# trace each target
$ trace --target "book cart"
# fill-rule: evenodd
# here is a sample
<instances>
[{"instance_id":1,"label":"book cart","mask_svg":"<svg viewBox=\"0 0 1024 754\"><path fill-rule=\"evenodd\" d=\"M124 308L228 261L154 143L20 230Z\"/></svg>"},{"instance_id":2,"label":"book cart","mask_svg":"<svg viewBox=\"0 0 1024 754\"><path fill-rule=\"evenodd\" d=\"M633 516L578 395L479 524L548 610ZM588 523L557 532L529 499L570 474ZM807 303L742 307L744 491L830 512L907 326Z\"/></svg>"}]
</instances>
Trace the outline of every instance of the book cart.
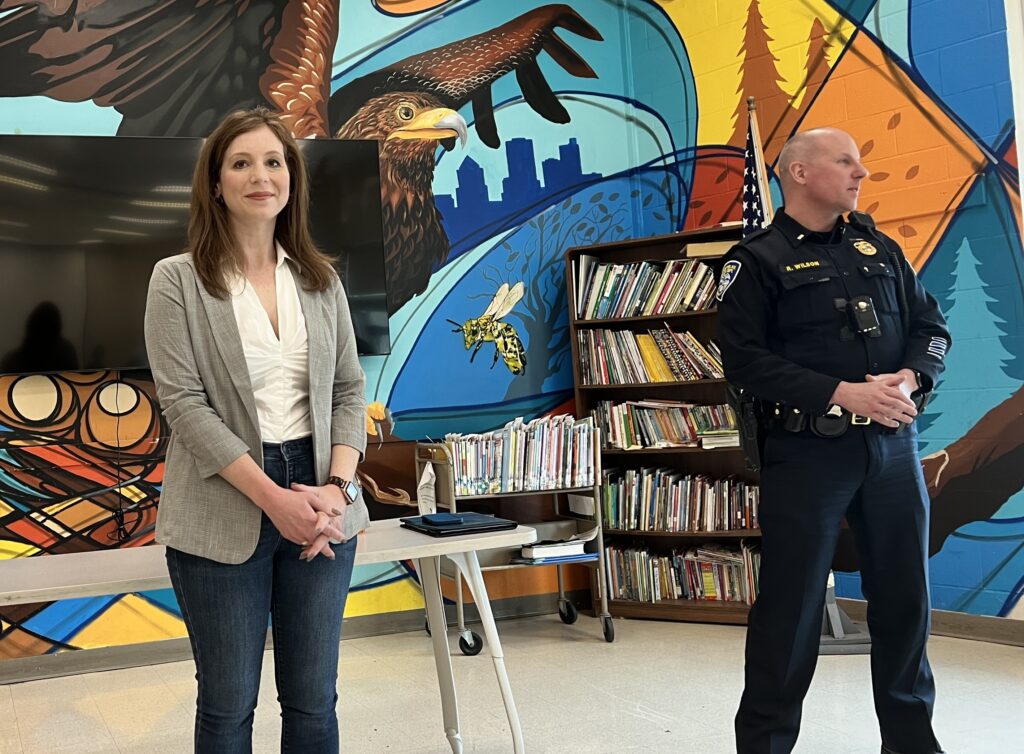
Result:
<instances>
[{"instance_id":1,"label":"book cart","mask_svg":"<svg viewBox=\"0 0 1024 754\"><path fill-rule=\"evenodd\" d=\"M649 405L673 405L672 411L723 412L728 387L723 375L687 374L666 339L686 344L691 337L705 346L718 336L713 292L725 251L741 237L738 226L690 231L569 249L565 259L577 416L592 415L608 439L601 451L604 482L626 476L695 481L715 487L704 499L727 498L729 511L735 509L733 494L748 502L744 515L714 519L700 515L696 523L678 516L666 525L655 493L631 497L634 514L638 497L642 514L613 518L623 507L603 511L604 540L608 545L610 610L615 617L744 624L756 589L760 536L756 523L757 474L746 469L742 451L715 431L686 447L672 443L623 440L620 430ZM687 259L704 263L704 282L686 289ZM736 555L730 566L708 565L700 558L727 551ZM684 290L683 298L666 273L662 289L657 275L675 265ZM611 491L603 483L597 499L602 505ZM681 597L673 592L684 588L697 595Z\"/></svg>"},{"instance_id":2,"label":"book cart","mask_svg":"<svg viewBox=\"0 0 1024 754\"><path fill-rule=\"evenodd\" d=\"M558 614L564 624L574 624L578 618L577 608L565 595L563 567L567 565L583 565L593 569L597 593L595 601L597 616L601 621L603 636L608 643L614 641L614 629L609 611L608 575L603 536L604 529L598 495L600 479L600 432L594 429L592 447L594 468L593 483L585 486L477 494L457 494L455 462L450 447L444 442L417 442L416 457L417 479L423 479L426 466L432 466L435 477L434 489L437 509L446 509L452 513L472 508L474 503L484 503L527 498L545 498L550 501L556 520L528 523L536 529L540 540L567 537L591 527L596 527L596 537L585 545L590 558L571 563L517 563L512 560L519 555L519 549L496 550L480 553L481 569L487 571L555 565L558 588ZM457 630L459 635L459 648L465 655L477 655L482 649L482 638L466 627L461 574L456 569L446 568L442 560L441 576L454 581ZM584 497L592 502L592 514L575 512L569 508L569 495ZM420 513L432 512L420 506Z\"/></svg>"}]
</instances>

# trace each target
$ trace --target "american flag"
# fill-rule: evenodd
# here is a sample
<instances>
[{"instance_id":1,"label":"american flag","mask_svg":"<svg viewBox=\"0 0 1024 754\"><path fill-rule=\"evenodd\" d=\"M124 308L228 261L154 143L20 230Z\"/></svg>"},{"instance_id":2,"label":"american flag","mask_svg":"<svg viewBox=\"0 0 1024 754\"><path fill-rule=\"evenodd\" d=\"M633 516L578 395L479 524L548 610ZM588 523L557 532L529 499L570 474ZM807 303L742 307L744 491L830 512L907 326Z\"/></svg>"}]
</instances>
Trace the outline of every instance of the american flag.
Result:
<instances>
[{"instance_id":1,"label":"american flag","mask_svg":"<svg viewBox=\"0 0 1024 754\"><path fill-rule=\"evenodd\" d=\"M754 127L750 116L748 119L748 130L745 154L745 168L743 181L742 204L742 232L744 236L763 228L766 223L765 206L762 198L765 184L760 175L758 153L759 146L754 137Z\"/></svg>"}]
</instances>

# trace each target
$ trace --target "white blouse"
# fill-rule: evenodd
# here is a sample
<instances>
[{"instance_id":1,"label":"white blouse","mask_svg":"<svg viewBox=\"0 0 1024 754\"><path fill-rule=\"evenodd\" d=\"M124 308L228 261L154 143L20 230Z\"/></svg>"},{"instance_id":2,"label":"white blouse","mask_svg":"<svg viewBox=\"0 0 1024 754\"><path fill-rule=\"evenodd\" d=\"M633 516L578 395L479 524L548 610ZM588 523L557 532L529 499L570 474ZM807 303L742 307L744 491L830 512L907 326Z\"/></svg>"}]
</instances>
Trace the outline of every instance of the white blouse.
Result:
<instances>
[{"instance_id":1,"label":"white blouse","mask_svg":"<svg viewBox=\"0 0 1024 754\"><path fill-rule=\"evenodd\" d=\"M276 244L277 264L275 272L279 338L275 333L269 317L252 286L243 275L237 275L230 286L233 308L253 390L261 437L264 442L277 443L309 436L312 432L309 406L308 343L306 325L294 278L285 260L289 257L280 244Z\"/></svg>"}]
</instances>

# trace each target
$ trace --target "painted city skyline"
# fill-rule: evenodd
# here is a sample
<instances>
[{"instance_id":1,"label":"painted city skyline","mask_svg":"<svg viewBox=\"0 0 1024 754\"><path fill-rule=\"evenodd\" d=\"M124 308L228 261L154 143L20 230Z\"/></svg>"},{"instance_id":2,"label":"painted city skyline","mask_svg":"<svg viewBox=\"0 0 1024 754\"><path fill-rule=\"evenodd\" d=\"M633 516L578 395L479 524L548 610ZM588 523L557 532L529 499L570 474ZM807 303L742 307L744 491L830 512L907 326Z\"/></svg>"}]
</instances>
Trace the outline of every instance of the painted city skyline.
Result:
<instances>
[{"instance_id":1,"label":"painted city skyline","mask_svg":"<svg viewBox=\"0 0 1024 754\"><path fill-rule=\"evenodd\" d=\"M580 148L576 137L558 147L558 156L541 160L539 171L533 140L528 138L513 138L505 142L505 152L508 175L501 180L500 199L490 200L490 188L483 167L471 156L466 157L456 170L457 185L454 194L435 194L435 201L452 242L466 240L469 235L476 236L494 220L512 215L549 197L600 178L600 173L583 173Z\"/></svg>"}]
</instances>

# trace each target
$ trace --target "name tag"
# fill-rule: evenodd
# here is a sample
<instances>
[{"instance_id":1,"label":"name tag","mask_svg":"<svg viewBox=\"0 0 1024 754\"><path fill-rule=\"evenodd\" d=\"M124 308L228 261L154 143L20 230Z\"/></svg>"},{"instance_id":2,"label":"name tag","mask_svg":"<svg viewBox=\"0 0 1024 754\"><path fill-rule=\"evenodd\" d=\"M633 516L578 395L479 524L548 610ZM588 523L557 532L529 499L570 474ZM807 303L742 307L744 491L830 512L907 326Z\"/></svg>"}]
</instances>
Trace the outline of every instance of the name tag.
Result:
<instances>
[{"instance_id":1,"label":"name tag","mask_svg":"<svg viewBox=\"0 0 1024 754\"><path fill-rule=\"evenodd\" d=\"M821 262L818 260L810 260L812 261L796 262L798 263L784 265L783 270L786 272L791 272L801 270L821 267Z\"/></svg>"}]
</instances>

